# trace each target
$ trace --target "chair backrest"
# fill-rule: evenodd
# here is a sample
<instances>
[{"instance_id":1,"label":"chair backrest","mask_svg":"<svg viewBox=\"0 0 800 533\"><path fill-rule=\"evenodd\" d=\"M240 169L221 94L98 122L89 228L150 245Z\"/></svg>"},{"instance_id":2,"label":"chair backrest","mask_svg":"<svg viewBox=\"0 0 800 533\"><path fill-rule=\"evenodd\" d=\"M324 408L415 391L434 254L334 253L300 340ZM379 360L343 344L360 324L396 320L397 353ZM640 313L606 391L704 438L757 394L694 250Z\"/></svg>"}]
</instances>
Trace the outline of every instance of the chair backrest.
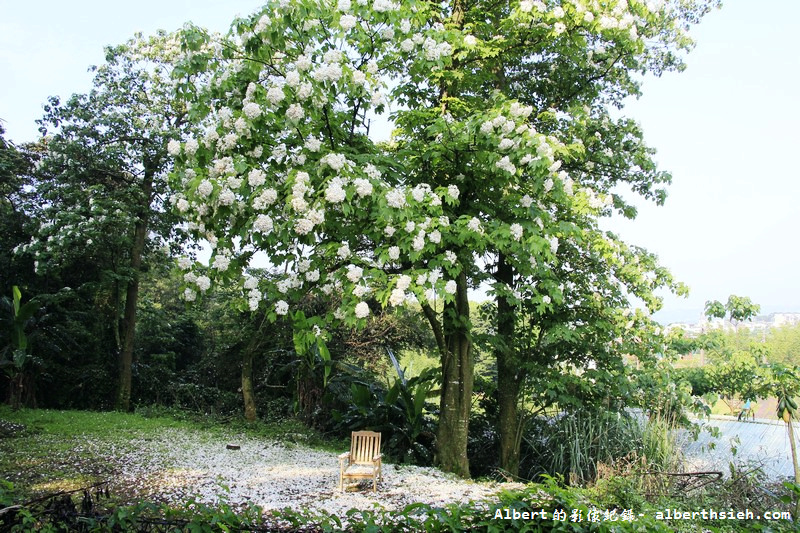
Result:
<instances>
[{"instance_id":1,"label":"chair backrest","mask_svg":"<svg viewBox=\"0 0 800 533\"><path fill-rule=\"evenodd\" d=\"M373 462L374 457L380 453L381 437L381 433L369 431L354 431L351 436L351 463L360 464L369 464Z\"/></svg>"}]
</instances>

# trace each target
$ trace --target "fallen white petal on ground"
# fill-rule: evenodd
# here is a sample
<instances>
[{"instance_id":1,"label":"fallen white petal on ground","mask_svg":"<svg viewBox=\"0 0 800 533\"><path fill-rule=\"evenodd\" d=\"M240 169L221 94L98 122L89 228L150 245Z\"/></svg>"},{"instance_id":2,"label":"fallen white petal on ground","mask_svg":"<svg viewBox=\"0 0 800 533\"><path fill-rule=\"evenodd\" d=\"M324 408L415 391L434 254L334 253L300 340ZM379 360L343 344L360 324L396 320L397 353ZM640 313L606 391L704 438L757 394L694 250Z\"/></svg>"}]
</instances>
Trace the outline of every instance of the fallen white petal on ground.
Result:
<instances>
[{"instance_id":1,"label":"fallen white petal on ground","mask_svg":"<svg viewBox=\"0 0 800 533\"><path fill-rule=\"evenodd\" d=\"M142 498L178 504L191 497L208 504L216 503L220 494L226 493L229 504L255 504L266 510L289 508L297 510L305 507L313 511L325 511L342 517L348 509L374 509L378 506L388 510L398 510L412 503L420 502L438 506L454 503L466 503L490 498L502 489L522 489L522 484L481 483L462 480L436 469L383 463L383 477L376 494L369 488L343 492L338 490L339 461L336 454L312 449L299 445L285 445L265 442L251 437L233 436L211 438L206 434L184 430L171 429L163 432L160 438L134 441L124 457L119 457L117 483ZM225 445L233 441L242 447L238 450L228 450Z\"/></svg>"}]
</instances>

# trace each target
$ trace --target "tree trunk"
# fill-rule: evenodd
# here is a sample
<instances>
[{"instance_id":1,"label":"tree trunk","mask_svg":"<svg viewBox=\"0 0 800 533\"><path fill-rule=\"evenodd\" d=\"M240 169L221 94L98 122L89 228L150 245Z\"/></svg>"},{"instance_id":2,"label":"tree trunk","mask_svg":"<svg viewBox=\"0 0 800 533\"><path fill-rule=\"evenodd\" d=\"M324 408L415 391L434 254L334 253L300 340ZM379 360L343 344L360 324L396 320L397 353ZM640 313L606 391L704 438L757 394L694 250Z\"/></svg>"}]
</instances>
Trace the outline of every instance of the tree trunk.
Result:
<instances>
[{"instance_id":1,"label":"tree trunk","mask_svg":"<svg viewBox=\"0 0 800 533\"><path fill-rule=\"evenodd\" d=\"M454 473L465 478L469 477L469 463L467 454L468 426L471 407L473 384L473 374L472 345L468 329L469 319L469 307L466 275L462 270L457 279L457 289L455 301L445 307L443 319L444 327L444 350L440 349L442 369L442 384L440 400L440 414L437 438L438 463L443 470Z\"/></svg>"},{"instance_id":2,"label":"tree trunk","mask_svg":"<svg viewBox=\"0 0 800 533\"><path fill-rule=\"evenodd\" d=\"M518 405L523 372L516 355L514 343L515 312L505 296L497 295L497 336L500 343L495 349L497 365L497 390L499 414L498 423L500 467L514 477L519 475L521 427ZM496 276L497 281L511 289L513 282L513 268L505 260L504 254L500 254Z\"/></svg>"},{"instance_id":3,"label":"tree trunk","mask_svg":"<svg viewBox=\"0 0 800 533\"><path fill-rule=\"evenodd\" d=\"M788 434L789 434L790 446L795 477L795 484L800 485L800 466L798 465L798 461L795 438L793 429L792 418L790 417L787 422ZM800 498L795 497L795 517L800 516Z\"/></svg>"},{"instance_id":4,"label":"tree trunk","mask_svg":"<svg viewBox=\"0 0 800 533\"><path fill-rule=\"evenodd\" d=\"M155 171L153 167L146 167L142 185L142 203L139 207L140 211L134 230L134 237L130 261L130 279L127 286L123 323L123 337L122 348L119 358L119 381L116 408L121 411L129 411L130 407L132 372L132 368L139 288L139 277L146 240L152 194L153 182Z\"/></svg>"},{"instance_id":5,"label":"tree trunk","mask_svg":"<svg viewBox=\"0 0 800 533\"><path fill-rule=\"evenodd\" d=\"M296 386L296 402L297 410L302 420L308 425L312 427L317 427L316 415L324 392L314 373L314 369L309 366L302 361L298 363L298 372Z\"/></svg>"},{"instance_id":6,"label":"tree trunk","mask_svg":"<svg viewBox=\"0 0 800 533\"><path fill-rule=\"evenodd\" d=\"M245 419L250 422L254 422L257 418L257 414L252 376L253 370L253 360L257 345L258 331L243 353L241 380L241 384L244 403L244 411Z\"/></svg>"}]
</instances>

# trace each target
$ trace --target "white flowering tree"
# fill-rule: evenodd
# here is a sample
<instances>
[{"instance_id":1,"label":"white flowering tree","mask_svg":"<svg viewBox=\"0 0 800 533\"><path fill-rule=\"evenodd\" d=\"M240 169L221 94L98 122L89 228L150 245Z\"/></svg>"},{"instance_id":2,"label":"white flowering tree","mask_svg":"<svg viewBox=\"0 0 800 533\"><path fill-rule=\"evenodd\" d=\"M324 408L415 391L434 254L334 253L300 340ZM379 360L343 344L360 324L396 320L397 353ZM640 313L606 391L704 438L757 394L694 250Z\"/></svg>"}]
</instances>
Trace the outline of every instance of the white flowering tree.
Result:
<instances>
[{"instance_id":1,"label":"white flowering tree","mask_svg":"<svg viewBox=\"0 0 800 533\"><path fill-rule=\"evenodd\" d=\"M46 106L40 129L45 136L42 142L43 155L37 174L36 192L41 197L40 227L36 236L15 251L34 255L36 270L42 275L69 272L99 271L100 282L109 284L113 315L110 319L117 344L119 371L116 404L119 409L129 410L140 271L144 268L147 252L159 248L176 235L176 219L163 207L167 199L166 172L170 163L166 150L168 139L179 136L185 117L185 108L174 98L170 70L178 42L164 33L150 38L136 37L124 44L106 49L106 63L96 68L92 92L74 95L65 101L53 96Z\"/></svg>"},{"instance_id":2,"label":"white flowering tree","mask_svg":"<svg viewBox=\"0 0 800 533\"><path fill-rule=\"evenodd\" d=\"M419 302L437 340L442 375L437 457L443 469L469 476L466 448L473 379L472 343L468 291L486 281L499 299L498 320L507 320L523 302L540 314L565 301L564 287L548 271L557 264L559 246L597 235L596 220L614 207L632 213L612 189L616 180L629 182L638 193L662 199L658 174L632 124L611 122L604 105L636 91L634 73L673 67L675 50L688 45L682 28L704 10L688 2L652 6L640 1L505 2L352 0L272 0L253 16L235 21L229 37L213 37L194 27L184 31L184 54L175 71L197 133L168 147L175 160L176 206L196 234L212 244L211 276L196 273L190 260L183 261L188 301L209 288L212 278L239 285L243 304L254 310L265 305L271 318L294 313L295 302L309 293L334 298L341 306L327 315L301 319L309 331L299 336L301 349L314 346L332 324L361 325L371 317L371 302L389 308ZM390 142L374 142L369 134L371 116L390 112L396 129ZM278 276L269 280L251 278L245 273L255 257L265 253ZM641 168L621 176L614 165ZM605 132L621 137L619 144L603 141Z\"/></svg>"}]
</instances>

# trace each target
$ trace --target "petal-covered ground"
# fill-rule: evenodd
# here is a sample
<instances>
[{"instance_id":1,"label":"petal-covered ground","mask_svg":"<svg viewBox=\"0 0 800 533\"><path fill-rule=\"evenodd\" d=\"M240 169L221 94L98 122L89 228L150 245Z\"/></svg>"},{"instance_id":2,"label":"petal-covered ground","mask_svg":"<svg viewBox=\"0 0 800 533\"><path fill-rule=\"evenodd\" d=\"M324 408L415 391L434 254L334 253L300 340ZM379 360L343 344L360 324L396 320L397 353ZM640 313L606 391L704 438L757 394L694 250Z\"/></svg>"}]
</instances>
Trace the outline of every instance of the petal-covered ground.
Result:
<instances>
[{"instance_id":1,"label":"petal-covered ground","mask_svg":"<svg viewBox=\"0 0 800 533\"><path fill-rule=\"evenodd\" d=\"M80 456L82 451L93 456L108 456L110 470L115 472L112 492L122 493L131 498L176 503L185 502L190 496L203 503L214 504L222 493L230 504L255 504L267 510L289 507L296 510L305 507L313 511L325 511L342 517L350 508L373 509L377 506L390 510L401 509L410 503L421 502L437 506L453 503L465 503L489 498L502 489L523 488L518 484L481 483L461 480L432 468L387 464L383 468L383 480L374 494L370 488L356 488L343 492L338 490L338 459L336 454L312 449L299 445L284 445L243 436L212 436L207 433L183 429L166 429L156 438L128 440L121 448L106 448L102 443L81 443L71 450L73 456ZM239 450L225 449L228 443L239 445Z\"/></svg>"}]
</instances>

